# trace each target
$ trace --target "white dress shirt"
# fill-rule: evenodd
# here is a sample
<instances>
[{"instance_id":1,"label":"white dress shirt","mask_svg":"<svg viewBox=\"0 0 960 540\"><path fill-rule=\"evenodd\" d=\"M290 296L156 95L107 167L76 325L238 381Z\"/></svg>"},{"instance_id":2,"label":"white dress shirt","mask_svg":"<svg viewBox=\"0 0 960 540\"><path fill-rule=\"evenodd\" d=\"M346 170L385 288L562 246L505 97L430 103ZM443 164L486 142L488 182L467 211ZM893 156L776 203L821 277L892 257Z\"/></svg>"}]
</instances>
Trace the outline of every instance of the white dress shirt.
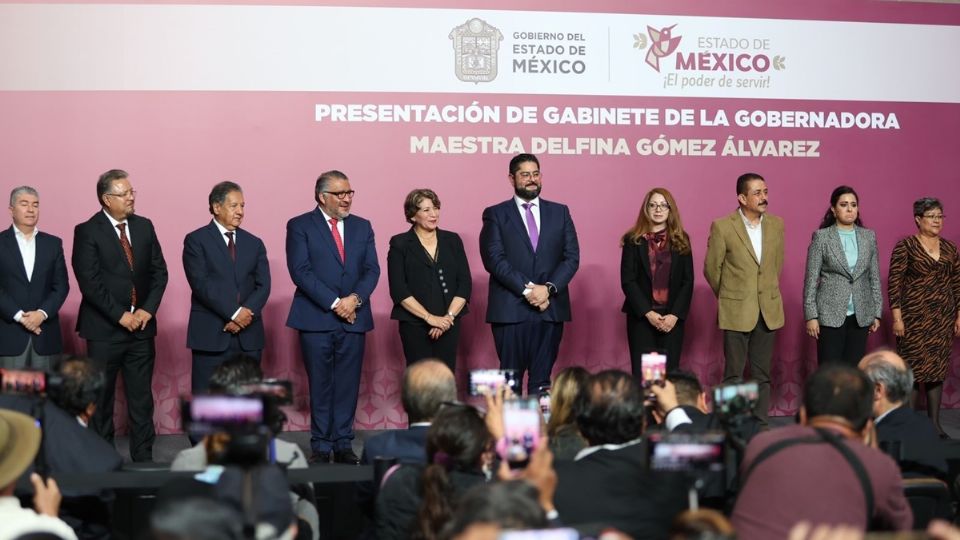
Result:
<instances>
[{"instance_id":1,"label":"white dress shirt","mask_svg":"<svg viewBox=\"0 0 960 540\"><path fill-rule=\"evenodd\" d=\"M36 240L39 229L35 227L29 240L24 233L14 225L12 226L24 265L25 271L28 281L32 281L32 274L34 269L36 256ZM21 308L13 317L15 322L20 322L24 312ZM39 310L44 316L44 320L48 319L48 315L43 309Z\"/></svg>"},{"instance_id":2,"label":"white dress shirt","mask_svg":"<svg viewBox=\"0 0 960 540\"><path fill-rule=\"evenodd\" d=\"M103 210L104 215L107 217L110 222L115 234L116 234L119 241L120 237L120 230L116 226L121 223L127 225L128 225L128 222L126 219L122 221L118 221L113 218L106 210ZM129 225L125 229L126 237L132 248L132 236L131 231Z\"/></svg>"},{"instance_id":3,"label":"white dress shirt","mask_svg":"<svg viewBox=\"0 0 960 540\"><path fill-rule=\"evenodd\" d=\"M761 262L762 258L762 224L763 216L761 213L759 223L755 225L750 222L743 213L742 209L737 209L743 221L758 261Z\"/></svg>"}]
</instances>

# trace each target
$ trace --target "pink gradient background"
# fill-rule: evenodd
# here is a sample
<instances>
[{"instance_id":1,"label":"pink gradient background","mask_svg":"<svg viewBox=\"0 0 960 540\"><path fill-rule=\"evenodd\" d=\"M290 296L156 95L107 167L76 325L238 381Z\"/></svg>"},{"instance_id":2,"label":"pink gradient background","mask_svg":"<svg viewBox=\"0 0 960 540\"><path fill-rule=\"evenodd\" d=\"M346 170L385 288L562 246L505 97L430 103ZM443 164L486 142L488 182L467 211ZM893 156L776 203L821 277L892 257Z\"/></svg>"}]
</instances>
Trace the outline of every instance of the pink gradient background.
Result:
<instances>
[{"instance_id":1,"label":"pink gradient background","mask_svg":"<svg viewBox=\"0 0 960 540\"><path fill-rule=\"evenodd\" d=\"M189 390L190 351L184 346L190 294L180 261L183 235L209 221L205 200L212 184L229 178L244 187L247 205L244 227L266 241L274 288L264 312L268 338L263 364L268 375L294 380L296 397L288 429L308 429L305 377L295 332L283 326L293 291L284 260L285 220L313 208L313 182L320 172L334 167L348 173L357 192L354 212L373 221L383 274L372 300L376 328L368 337L356 424L360 429L401 427L406 419L399 404L399 378L404 365L387 290L386 251L389 237L406 229L401 209L404 195L415 186L435 188L443 202L442 227L462 235L475 279L471 313L463 323L458 380L464 386L467 369L497 366L490 330L484 321L488 277L480 262L477 240L482 208L510 197L506 155L410 155L409 136L488 135L531 137L625 137L632 144L637 138L753 138L821 140L820 158L775 158L616 156L541 156L545 198L569 204L579 234L582 266L571 286L574 320L567 327L557 369L580 363L593 370L629 366L619 283L619 237L635 219L642 196L650 187L663 186L674 192L693 245L697 278L682 364L711 385L719 381L723 359L714 298L700 272L710 221L735 209L734 178L749 169L767 177L772 212L786 221L786 260L781 282L788 323L779 333L775 357L773 415L794 413L803 379L816 365L814 342L804 334L801 294L806 248L836 184L852 184L860 193L864 223L877 231L884 285L890 250L898 239L914 232L910 204L919 196L939 196L951 216L960 203L960 160L956 139L960 105L769 100L483 95L482 105L589 106L725 109L731 117L736 109L880 111L898 114L901 130L833 130L584 126L336 124L314 122L315 103L472 103L471 94L351 94L279 92L5 92L0 99L0 153L5 189L25 183L40 189L42 202L41 230L63 237L69 260L73 227L97 211L94 186L98 174L113 167L127 169L138 194L137 213L153 219L170 269L170 282L158 315L160 333L154 383L157 428L162 434L179 431L178 395ZM702 1L669 8L677 14L960 24L956 7L865 2L803 4L738 1L719 6ZM604 1L588 5L493 2L470 6L418 1L418 6L647 12L664 13L662 3ZM71 271L71 293L61 313L67 351L83 352L84 344L73 331L80 296ZM960 375L954 366L943 397L946 406L960 406ZM870 345L893 345L887 320ZM944 236L960 241L960 231L949 220ZM899 82L891 66L891 85Z\"/></svg>"}]
</instances>

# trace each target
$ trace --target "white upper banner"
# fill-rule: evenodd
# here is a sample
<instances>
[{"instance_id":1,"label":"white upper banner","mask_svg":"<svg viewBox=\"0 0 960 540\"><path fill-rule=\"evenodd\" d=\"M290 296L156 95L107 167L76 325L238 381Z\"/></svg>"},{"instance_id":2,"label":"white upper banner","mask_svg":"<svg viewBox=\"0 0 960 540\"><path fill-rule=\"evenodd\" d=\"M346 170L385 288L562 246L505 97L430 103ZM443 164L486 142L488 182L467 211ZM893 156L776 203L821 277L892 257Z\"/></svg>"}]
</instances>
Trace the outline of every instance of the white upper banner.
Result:
<instances>
[{"instance_id":1,"label":"white upper banner","mask_svg":"<svg viewBox=\"0 0 960 540\"><path fill-rule=\"evenodd\" d=\"M314 91L766 98L960 103L960 27L950 26L617 14L471 10L225 5L112 5L0 4L0 90Z\"/></svg>"}]
</instances>

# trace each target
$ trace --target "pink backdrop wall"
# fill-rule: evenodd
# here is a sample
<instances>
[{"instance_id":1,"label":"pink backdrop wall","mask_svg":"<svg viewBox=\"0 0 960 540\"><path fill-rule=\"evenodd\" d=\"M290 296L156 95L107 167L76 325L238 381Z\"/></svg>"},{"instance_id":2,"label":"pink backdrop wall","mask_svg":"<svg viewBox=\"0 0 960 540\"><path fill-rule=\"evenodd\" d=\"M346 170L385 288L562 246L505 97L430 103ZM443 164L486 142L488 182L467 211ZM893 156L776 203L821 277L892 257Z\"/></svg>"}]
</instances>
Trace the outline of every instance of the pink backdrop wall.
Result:
<instances>
[{"instance_id":1,"label":"pink backdrop wall","mask_svg":"<svg viewBox=\"0 0 960 540\"><path fill-rule=\"evenodd\" d=\"M477 242L482 209L512 195L506 176L509 155L410 155L407 141L410 135L492 135L532 137L691 137L689 128L626 126L575 126L343 124L314 122L314 104L357 102L357 95L317 92L0 92L0 159L4 189L27 183L41 190L41 230L63 237L69 261L73 226L98 211L94 187L98 174L110 168L126 168L138 193L137 212L154 220L170 271L170 282L158 315L160 333L155 374L156 422L161 433L179 431L178 396L189 389L190 354L184 343L190 295L180 262L183 235L209 221L205 200L212 184L229 178L244 187L247 206L244 227L266 241L274 288L264 313L269 338L263 364L268 375L294 380L297 399L290 416L290 429L306 429L309 421L305 379L295 332L283 326L294 290L283 258L285 220L313 208L313 183L319 172L336 167L348 174L357 193L353 212L373 221L383 275L371 301L376 328L368 337L357 417L359 429L400 427L406 421L399 404L399 378L404 365L387 290L386 255L388 238L406 229L402 213L403 196L415 186L436 189L443 203L441 227L458 232L464 240L475 283L470 315L464 320L457 377L462 386L468 369L497 366L490 330L484 321L488 277L481 266ZM877 231L884 285L893 244L914 231L910 205L918 196L939 196L951 217L960 206L960 163L955 132L960 122L960 104L884 103L773 100L525 95L484 95L483 105L592 106L721 109L881 111L898 115L900 130L744 128L696 128L692 134L724 140L729 135L746 139L818 139L820 158L673 157L541 155L545 198L569 204L579 234L582 267L570 287L575 318L567 327L556 369L580 363L592 370L629 367L619 284L619 237L635 218L644 192L659 185L673 191L693 243L696 283L682 364L711 385L719 381L723 362L715 299L700 272L710 221L735 209L734 178L748 170L765 175L770 191L770 212L785 218L786 256L781 282L787 317L786 327L779 332L775 356L773 414L792 414L797 407L801 381L815 366L815 345L804 333L801 295L806 247L836 185L849 183L860 192L863 221ZM930 13L927 8L853 2L837 19L960 22L956 8ZM470 104L476 97L468 94L367 94L362 102ZM71 270L71 293L61 313L68 351L82 352L85 344L72 332L80 296ZM770 3L738 2L723 14L708 6L690 14L752 16L751 8ZM960 406L960 374L954 365L943 397L947 406ZM654 4L606 2L609 11L654 9ZM872 346L893 344L887 319L880 332L869 339ZM944 236L960 241L960 231L949 219Z\"/></svg>"}]
</instances>

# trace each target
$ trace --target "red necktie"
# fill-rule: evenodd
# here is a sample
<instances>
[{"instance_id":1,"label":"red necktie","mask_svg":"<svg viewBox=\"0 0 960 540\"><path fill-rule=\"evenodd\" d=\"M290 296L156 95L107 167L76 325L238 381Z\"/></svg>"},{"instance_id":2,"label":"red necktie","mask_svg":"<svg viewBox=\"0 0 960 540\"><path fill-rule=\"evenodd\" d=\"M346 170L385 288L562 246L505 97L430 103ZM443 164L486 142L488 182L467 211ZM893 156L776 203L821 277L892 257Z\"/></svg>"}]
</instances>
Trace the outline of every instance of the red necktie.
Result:
<instances>
[{"instance_id":1,"label":"red necktie","mask_svg":"<svg viewBox=\"0 0 960 540\"><path fill-rule=\"evenodd\" d=\"M345 254L343 242L337 227L338 220L336 218L332 218L328 221L331 225L331 230L334 241L339 253L341 260L341 262L345 262Z\"/></svg>"},{"instance_id":2,"label":"red necktie","mask_svg":"<svg viewBox=\"0 0 960 540\"><path fill-rule=\"evenodd\" d=\"M120 242L131 271L132 272L134 268L134 262L132 248L126 233L126 223L118 223L116 226L120 233ZM137 295L135 286L133 286L131 290L131 306L137 306Z\"/></svg>"},{"instance_id":3,"label":"red necktie","mask_svg":"<svg viewBox=\"0 0 960 540\"><path fill-rule=\"evenodd\" d=\"M234 231L229 231L224 233L228 237L228 241L227 245L228 251L233 261L236 262L236 246L234 240Z\"/></svg>"}]
</instances>

